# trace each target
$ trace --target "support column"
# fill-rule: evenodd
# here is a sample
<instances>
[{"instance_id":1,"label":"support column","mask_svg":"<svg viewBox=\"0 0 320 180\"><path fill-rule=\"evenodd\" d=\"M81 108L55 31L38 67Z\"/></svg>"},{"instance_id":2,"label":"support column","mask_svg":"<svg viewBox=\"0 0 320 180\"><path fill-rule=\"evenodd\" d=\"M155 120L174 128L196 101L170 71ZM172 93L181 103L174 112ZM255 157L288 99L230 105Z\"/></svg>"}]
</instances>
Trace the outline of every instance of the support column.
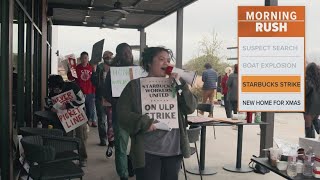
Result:
<instances>
[{"instance_id":1,"label":"support column","mask_svg":"<svg viewBox=\"0 0 320 180\"><path fill-rule=\"evenodd\" d=\"M34 28L31 21L27 19L26 36L26 80L25 91L26 97L25 102L26 100L25 107L25 118L26 126L31 127L32 127L33 123L33 113L32 115L33 109L33 103L32 98L33 100L32 86L34 81L33 80L33 66L34 60L33 62L34 40ZM33 8L34 3L33 0L29 0L27 4L27 6L28 12L32 12L32 18L33 16L33 12L34 6Z\"/></svg>"},{"instance_id":2,"label":"support column","mask_svg":"<svg viewBox=\"0 0 320 180\"><path fill-rule=\"evenodd\" d=\"M183 46L183 8L181 8L177 10L177 20L176 37L176 67L181 68L182 68L182 64Z\"/></svg>"},{"instance_id":3,"label":"support column","mask_svg":"<svg viewBox=\"0 0 320 180\"><path fill-rule=\"evenodd\" d=\"M40 94L41 94L40 100L41 104L41 110L44 110L45 103L45 99L44 99L47 95L47 83L48 73L47 69L48 69L47 46L47 0L42 0L41 3L41 9L40 14L41 12L40 18L41 16L40 23L42 23L41 28L42 35L41 42L41 60L40 58L41 64L41 90Z\"/></svg>"},{"instance_id":4,"label":"support column","mask_svg":"<svg viewBox=\"0 0 320 180\"><path fill-rule=\"evenodd\" d=\"M6 180L13 180L13 155L12 136L13 138L12 129L12 40L13 18L13 14L14 0L2 0L0 3L1 12L0 16L1 30L0 28L1 34L0 57L1 55L0 64L0 126L0 155L1 175L1 179Z\"/></svg>"},{"instance_id":5,"label":"support column","mask_svg":"<svg viewBox=\"0 0 320 180\"><path fill-rule=\"evenodd\" d=\"M140 58L139 59L143 58L142 57L142 54L144 50L145 47L146 49L146 36L145 29L143 28L138 30L141 32L140 33Z\"/></svg>"},{"instance_id":6,"label":"support column","mask_svg":"<svg viewBox=\"0 0 320 180\"><path fill-rule=\"evenodd\" d=\"M265 151L262 151L262 149L273 147L274 128L274 112L262 112L262 116L261 117L262 121L268 123L268 125L264 125L260 126L261 131L260 136L260 157L265 157L266 155ZM278 0L265 0L265 6L277 6L278 4Z\"/></svg>"}]
</instances>

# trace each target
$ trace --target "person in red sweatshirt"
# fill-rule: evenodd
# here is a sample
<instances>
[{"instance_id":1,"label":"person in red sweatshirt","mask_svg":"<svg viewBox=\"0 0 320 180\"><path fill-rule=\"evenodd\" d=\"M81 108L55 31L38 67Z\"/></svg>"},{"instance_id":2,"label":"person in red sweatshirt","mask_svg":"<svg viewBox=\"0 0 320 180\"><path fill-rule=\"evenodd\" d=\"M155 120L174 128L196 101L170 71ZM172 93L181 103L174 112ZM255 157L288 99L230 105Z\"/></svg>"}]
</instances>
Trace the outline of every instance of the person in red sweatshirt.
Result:
<instances>
[{"instance_id":1,"label":"person in red sweatshirt","mask_svg":"<svg viewBox=\"0 0 320 180\"><path fill-rule=\"evenodd\" d=\"M232 73L232 69L231 67L227 67L225 70L225 75L223 77L221 82L222 92L224 96L224 105L227 118L231 118L232 114L231 113L230 103L228 99L228 90L227 83L229 75Z\"/></svg>"},{"instance_id":2,"label":"person in red sweatshirt","mask_svg":"<svg viewBox=\"0 0 320 180\"><path fill-rule=\"evenodd\" d=\"M92 71L93 71L92 67L89 63L89 59L88 54L87 52L82 52L80 56L80 60L81 62L80 64L76 66L76 70L77 78L75 78L70 74L72 73L68 73L68 79L72 81L73 79L78 84L81 89L81 90L85 96L85 101L86 113L88 120L89 125L93 127L97 127L95 112L95 88L92 83L91 81Z\"/></svg>"}]
</instances>

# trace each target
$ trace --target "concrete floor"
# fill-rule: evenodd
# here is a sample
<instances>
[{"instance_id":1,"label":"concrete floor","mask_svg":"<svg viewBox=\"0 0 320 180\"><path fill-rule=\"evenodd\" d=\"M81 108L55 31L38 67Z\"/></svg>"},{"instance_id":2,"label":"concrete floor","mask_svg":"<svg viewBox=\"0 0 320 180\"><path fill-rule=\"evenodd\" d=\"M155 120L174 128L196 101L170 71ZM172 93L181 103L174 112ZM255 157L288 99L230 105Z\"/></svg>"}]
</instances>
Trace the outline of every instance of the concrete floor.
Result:
<instances>
[{"instance_id":1,"label":"concrete floor","mask_svg":"<svg viewBox=\"0 0 320 180\"><path fill-rule=\"evenodd\" d=\"M206 166L214 168L219 173L209 176L204 176L204 180L214 179L229 180L237 179L242 180L272 180L283 179L283 178L271 172L265 175L262 175L251 172L252 173L233 173L223 170L222 167L227 164L231 164L235 165L237 137L237 131L232 129L229 125L226 127L215 127L217 139L214 139L212 126L207 128ZM114 156L108 160L105 156L106 147L98 146L99 141L97 128L90 128L88 143L87 147L88 153L88 166L84 169L85 173L84 180L117 180L119 179L115 171ZM298 137L304 137L304 125L302 113L277 113L275 116L275 138L280 138L293 143L298 143ZM258 134L260 130L259 126L245 126L244 129L243 141L242 162L243 165L247 165L250 161L251 155L259 155L260 137ZM225 117L224 107L215 106L214 113L215 117ZM196 157L195 155L185 161L187 168L196 165ZM188 175L188 180L197 180L201 177L189 174ZM183 180L184 178L183 171L180 171L180 175L179 180ZM135 178L131 178L130 180L135 180Z\"/></svg>"}]
</instances>

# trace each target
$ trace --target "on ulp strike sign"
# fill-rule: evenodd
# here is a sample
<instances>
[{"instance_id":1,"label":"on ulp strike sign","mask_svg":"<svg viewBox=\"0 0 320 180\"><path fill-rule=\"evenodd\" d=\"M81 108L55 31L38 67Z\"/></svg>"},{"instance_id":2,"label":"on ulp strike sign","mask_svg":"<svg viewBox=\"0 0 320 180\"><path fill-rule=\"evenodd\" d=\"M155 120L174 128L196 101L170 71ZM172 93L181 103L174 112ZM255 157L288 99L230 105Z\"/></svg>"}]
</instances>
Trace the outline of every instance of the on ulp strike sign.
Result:
<instances>
[{"instance_id":1,"label":"on ulp strike sign","mask_svg":"<svg viewBox=\"0 0 320 180\"><path fill-rule=\"evenodd\" d=\"M238 47L239 81L238 85L239 91L238 97L239 111L285 111L300 112L304 111L304 92L305 52L305 6L238 6Z\"/></svg>"}]
</instances>

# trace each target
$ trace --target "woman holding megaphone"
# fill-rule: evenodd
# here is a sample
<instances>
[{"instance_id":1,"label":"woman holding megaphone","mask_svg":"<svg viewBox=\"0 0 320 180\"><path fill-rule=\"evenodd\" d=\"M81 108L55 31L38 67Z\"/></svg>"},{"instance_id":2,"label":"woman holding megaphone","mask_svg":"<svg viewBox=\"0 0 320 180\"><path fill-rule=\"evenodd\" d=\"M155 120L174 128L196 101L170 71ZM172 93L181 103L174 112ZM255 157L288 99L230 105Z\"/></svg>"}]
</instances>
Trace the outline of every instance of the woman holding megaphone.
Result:
<instances>
[{"instance_id":1,"label":"woman holding megaphone","mask_svg":"<svg viewBox=\"0 0 320 180\"><path fill-rule=\"evenodd\" d=\"M122 128L130 134L131 140L131 150L130 154L132 158L137 180L178 180L178 176L181 165L182 157L190 157L190 148L186 130L187 123L183 116L189 114L193 113L196 107L197 103L195 96L191 93L187 84L181 79L177 73L170 73L169 78L171 78L174 83L176 79L180 81L180 85L175 85L176 90L174 91L177 98L178 120L178 127L168 131L157 129L157 120L149 117L147 114L142 114L140 79L131 80L124 89L119 99L117 106L117 113L119 117L119 123ZM145 49L140 63L142 67L148 74L147 78L150 77L167 77L167 68L170 64L172 58L172 54L171 50L161 47L151 47ZM180 93L177 92L180 88Z\"/></svg>"}]
</instances>

